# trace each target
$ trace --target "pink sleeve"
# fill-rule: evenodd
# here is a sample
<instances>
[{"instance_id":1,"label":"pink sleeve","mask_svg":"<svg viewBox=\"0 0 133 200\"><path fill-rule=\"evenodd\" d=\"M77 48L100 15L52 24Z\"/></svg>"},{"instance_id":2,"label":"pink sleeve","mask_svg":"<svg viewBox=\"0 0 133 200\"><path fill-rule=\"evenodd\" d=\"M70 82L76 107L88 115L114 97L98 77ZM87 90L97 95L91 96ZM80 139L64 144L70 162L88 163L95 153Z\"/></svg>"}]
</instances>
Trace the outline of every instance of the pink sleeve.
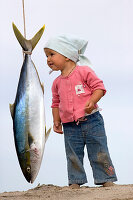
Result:
<instances>
[{"instance_id":1,"label":"pink sleeve","mask_svg":"<svg viewBox=\"0 0 133 200\"><path fill-rule=\"evenodd\" d=\"M56 81L54 81L52 87L52 103L51 108L54 108L59 107L59 101L60 103L59 99L58 90L56 83Z\"/></svg>"},{"instance_id":2,"label":"pink sleeve","mask_svg":"<svg viewBox=\"0 0 133 200\"><path fill-rule=\"evenodd\" d=\"M89 87L92 93L96 90L99 89L103 90L104 92L104 96L106 92L106 89L105 88L102 80L98 78L94 71L89 67L86 68L87 73L85 74L87 74L85 82L86 80L87 84Z\"/></svg>"}]
</instances>

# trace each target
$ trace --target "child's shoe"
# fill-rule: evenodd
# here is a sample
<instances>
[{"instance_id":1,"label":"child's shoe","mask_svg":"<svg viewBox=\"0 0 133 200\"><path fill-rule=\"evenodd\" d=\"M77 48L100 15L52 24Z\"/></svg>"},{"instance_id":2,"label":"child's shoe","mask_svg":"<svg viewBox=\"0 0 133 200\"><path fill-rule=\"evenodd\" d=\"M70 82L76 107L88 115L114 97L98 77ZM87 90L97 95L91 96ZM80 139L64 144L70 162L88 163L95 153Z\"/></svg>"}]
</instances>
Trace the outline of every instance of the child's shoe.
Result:
<instances>
[{"instance_id":1,"label":"child's shoe","mask_svg":"<svg viewBox=\"0 0 133 200\"><path fill-rule=\"evenodd\" d=\"M115 186L115 183L111 182L106 182L102 184L104 188L105 187L108 187Z\"/></svg>"},{"instance_id":2,"label":"child's shoe","mask_svg":"<svg viewBox=\"0 0 133 200\"><path fill-rule=\"evenodd\" d=\"M72 189L79 189L80 187L80 185L78 184L71 184L68 186Z\"/></svg>"}]
</instances>

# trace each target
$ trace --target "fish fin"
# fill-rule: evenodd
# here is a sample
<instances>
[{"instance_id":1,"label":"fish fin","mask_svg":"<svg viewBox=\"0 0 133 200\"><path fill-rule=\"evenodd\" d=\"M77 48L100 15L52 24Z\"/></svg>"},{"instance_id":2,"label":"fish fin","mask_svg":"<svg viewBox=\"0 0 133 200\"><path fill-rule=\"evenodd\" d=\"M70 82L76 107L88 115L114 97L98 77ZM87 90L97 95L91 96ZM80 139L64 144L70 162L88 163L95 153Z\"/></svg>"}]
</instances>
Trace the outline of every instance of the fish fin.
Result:
<instances>
[{"instance_id":1,"label":"fish fin","mask_svg":"<svg viewBox=\"0 0 133 200\"><path fill-rule=\"evenodd\" d=\"M52 128L49 128L48 132L47 130L46 132L46 125L45 127L45 142L46 142L50 134Z\"/></svg>"},{"instance_id":2,"label":"fish fin","mask_svg":"<svg viewBox=\"0 0 133 200\"><path fill-rule=\"evenodd\" d=\"M44 83L41 83L42 91L43 89L43 95L44 93Z\"/></svg>"},{"instance_id":3,"label":"fish fin","mask_svg":"<svg viewBox=\"0 0 133 200\"><path fill-rule=\"evenodd\" d=\"M45 24L35 35L31 40L30 39L32 46L32 50L33 50L40 39L44 31L45 27Z\"/></svg>"},{"instance_id":4,"label":"fish fin","mask_svg":"<svg viewBox=\"0 0 133 200\"><path fill-rule=\"evenodd\" d=\"M44 31L45 27L44 25L35 35L31 40L28 40L25 38L24 37L18 29L14 23L12 23L13 28L15 35L17 39L24 51L28 51L32 52L32 51L40 39Z\"/></svg>"},{"instance_id":5,"label":"fish fin","mask_svg":"<svg viewBox=\"0 0 133 200\"><path fill-rule=\"evenodd\" d=\"M14 23L12 23L13 28L15 35L17 39L24 51L30 51L31 50L32 52L32 46L30 42L26 39L25 39Z\"/></svg>"},{"instance_id":6,"label":"fish fin","mask_svg":"<svg viewBox=\"0 0 133 200\"><path fill-rule=\"evenodd\" d=\"M15 104L9 104L10 112L13 119L14 114L14 110Z\"/></svg>"}]
</instances>

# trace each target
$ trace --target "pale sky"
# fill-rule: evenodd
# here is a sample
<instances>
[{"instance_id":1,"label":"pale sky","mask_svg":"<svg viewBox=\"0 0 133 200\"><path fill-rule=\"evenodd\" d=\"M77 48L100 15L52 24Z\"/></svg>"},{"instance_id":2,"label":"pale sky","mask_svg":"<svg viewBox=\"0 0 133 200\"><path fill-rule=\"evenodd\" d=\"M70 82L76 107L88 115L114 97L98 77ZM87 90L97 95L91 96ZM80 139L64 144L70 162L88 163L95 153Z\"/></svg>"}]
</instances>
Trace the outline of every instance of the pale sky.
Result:
<instances>
[{"instance_id":1,"label":"pale sky","mask_svg":"<svg viewBox=\"0 0 133 200\"><path fill-rule=\"evenodd\" d=\"M65 33L73 34L88 40L88 46L85 54L92 62L94 71L103 81L107 90L107 93L98 104L102 109L101 113L104 117L109 149L113 163L115 167L118 178L118 184L133 184L133 175L132 171L133 161L133 134L132 117L133 107L132 103L133 95L132 89L133 85L133 30L133 0L84 0L80 1L74 0L51 0L47 1L25 0L26 25L27 37L29 39L45 24L46 28L44 34L32 54L32 59L36 66L41 80L45 86L45 96L44 94L47 129L53 124L52 120L51 105L51 88L53 80L57 77L59 73L55 72L49 75L49 69L46 63L46 58L43 51L43 47L48 38L55 35ZM0 67L1 71L0 76L0 91L1 95L0 102L1 109L0 116L0 128L1 132L0 147L0 192L8 191L25 190L32 188L39 184L52 184L62 186L67 185L67 173L65 152L63 135L58 135L52 131L50 136L46 144L43 159L39 173L36 180L32 185L27 182L22 174L17 158L14 141L12 120L10 114L9 107L9 103L13 103L15 99L16 91L23 59L21 48L14 35L12 28L13 21L23 34L22 1L14 0L6 0L1 2L0 11L0 25L1 29L0 34ZM85 169L88 179L87 186L94 186L91 168L86 154L85 157Z\"/></svg>"}]
</instances>

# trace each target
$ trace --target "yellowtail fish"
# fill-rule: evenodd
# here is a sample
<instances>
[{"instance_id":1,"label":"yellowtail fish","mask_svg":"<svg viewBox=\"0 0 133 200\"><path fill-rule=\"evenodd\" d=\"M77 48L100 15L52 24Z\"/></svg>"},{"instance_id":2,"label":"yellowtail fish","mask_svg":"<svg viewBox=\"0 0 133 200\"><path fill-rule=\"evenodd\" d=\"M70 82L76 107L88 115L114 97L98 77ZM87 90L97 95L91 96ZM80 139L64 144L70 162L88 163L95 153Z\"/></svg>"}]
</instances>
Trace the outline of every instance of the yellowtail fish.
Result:
<instances>
[{"instance_id":1,"label":"yellowtail fish","mask_svg":"<svg viewBox=\"0 0 133 200\"><path fill-rule=\"evenodd\" d=\"M43 26L31 40L25 39L17 28L13 22L13 28L15 35L23 50L25 54L23 63L20 75L15 101L13 105L10 104L10 108L11 114L13 121L13 127L15 143L16 150L20 166L24 176L28 182L33 183L36 178L39 171L43 155L45 143L50 132L50 128L46 134L45 114L44 105L44 88L40 81L38 73L36 67L31 59L31 55L32 51L38 42L42 35L44 31L45 26Z\"/></svg>"}]
</instances>

